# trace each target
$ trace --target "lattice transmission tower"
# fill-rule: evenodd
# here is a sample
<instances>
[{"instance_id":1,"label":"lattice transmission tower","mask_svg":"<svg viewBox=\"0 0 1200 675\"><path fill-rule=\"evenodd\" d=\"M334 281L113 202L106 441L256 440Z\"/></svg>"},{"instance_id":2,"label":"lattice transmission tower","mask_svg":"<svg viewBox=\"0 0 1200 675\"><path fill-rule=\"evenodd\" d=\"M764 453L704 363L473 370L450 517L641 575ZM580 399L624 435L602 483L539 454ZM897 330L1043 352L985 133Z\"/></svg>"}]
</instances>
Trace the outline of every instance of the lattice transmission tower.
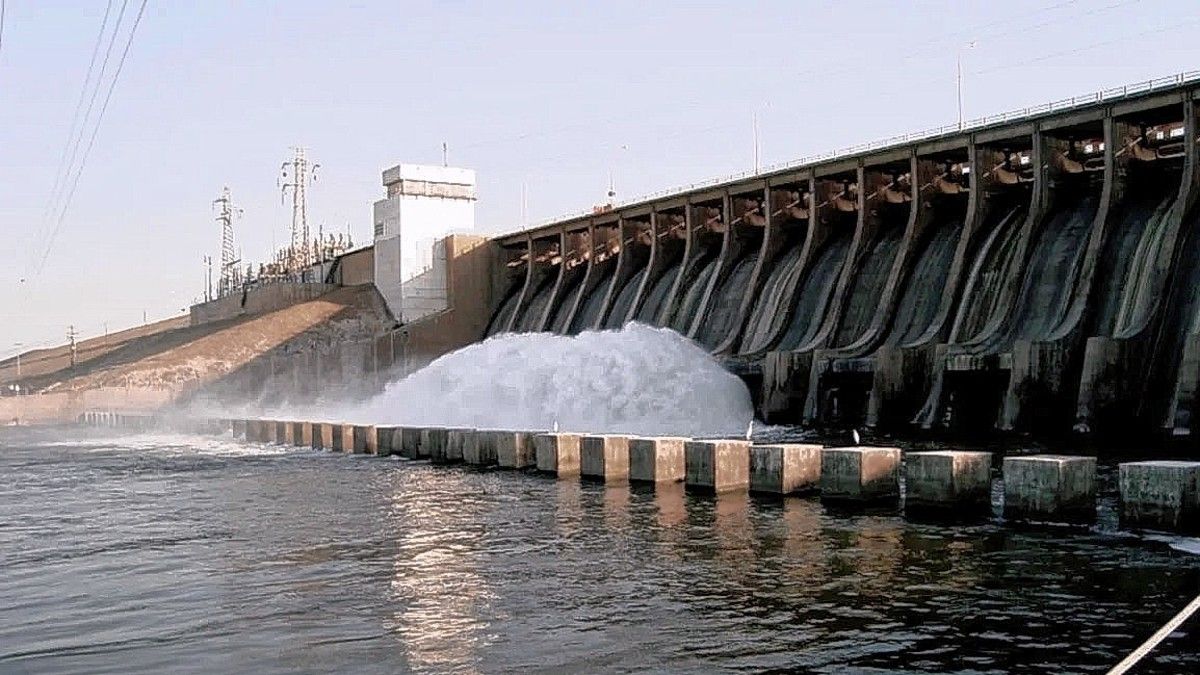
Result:
<instances>
[{"instance_id":1,"label":"lattice transmission tower","mask_svg":"<svg viewBox=\"0 0 1200 675\"><path fill-rule=\"evenodd\" d=\"M316 180L319 164L310 162L303 147L294 147L293 158L281 164L281 176L280 181L281 199L285 199L290 189L292 201L291 243L286 255L286 265L290 273L300 272L308 268L313 262L314 257L307 218L307 186Z\"/></svg>"},{"instance_id":2,"label":"lattice transmission tower","mask_svg":"<svg viewBox=\"0 0 1200 675\"><path fill-rule=\"evenodd\" d=\"M218 296L224 296L234 291L240 284L240 258L236 255L234 228L233 224L235 219L242 216L243 210L234 205L229 188L224 187L220 197L212 202L217 214L215 219L221 228L221 244L220 273L218 285Z\"/></svg>"}]
</instances>

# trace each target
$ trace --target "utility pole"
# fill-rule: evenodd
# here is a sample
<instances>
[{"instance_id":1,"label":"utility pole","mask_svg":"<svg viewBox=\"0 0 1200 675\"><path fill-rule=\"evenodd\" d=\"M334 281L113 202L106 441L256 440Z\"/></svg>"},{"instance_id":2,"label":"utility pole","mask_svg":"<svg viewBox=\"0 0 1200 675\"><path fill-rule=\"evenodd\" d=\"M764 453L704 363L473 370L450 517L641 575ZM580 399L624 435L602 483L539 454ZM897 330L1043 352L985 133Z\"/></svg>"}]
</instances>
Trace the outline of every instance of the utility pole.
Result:
<instances>
[{"instance_id":1,"label":"utility pole","mask_svg":"<svg viewBox=\"0 0 1200 675\"><path fill-rule=\"evenodd\" d=\"M310 235L307 219L306 189L309 183L316 181L316 174L319 164L309 162L304 147L294 147L293 151L294 155L292 159L281 164L281 198L285 198L290 189L292 200L291 244L286 255L286 265L290 273L295 273L308 268L312 261L309 239Z\"/></svg>"},{"instance_id":2,"label":"utility pole","mask_svg":"<svg viewBox=\"0 0 1200 675\"><path fill-rule=\"evenodd\" d=\"M754 173L758 174L760 170L760 153L759 132L758 115L757 110L752 112L752 126L753 148L753 165Z\"/></svg>"},{"instance_id":3,"label":"utility pole","mask_svg":"<svg viewBox=\"0 0 1200 675\"><path fill-rule=\"evenodd\" d=\"M69 343L70 353L70 367L75 368L77 361L77 349L76 340L77 334L73 325L69 325L67 335Z\"/></svg>"},{"instance_id":4,"label":"utility pole","mask_svg":"<svg viewBox=\"0 0 1200 675\"><path fill-rule=\"evenodd\" d=\"M964 127L964 107L963 84L963 74L962 61L964 49L973 49L976 45L976 41L971 41L959 49L957 55L957 80L958 128L961 131Z\"/></svg>"},{"instance_id":5,"label":"utility pole","mask_svg":"<svg viewBox=\"0 0 1200 675\"><path fill-rule=\"evenodd\" d=\"M206 282L204 298L206 303L213 299L212 278L212 257L208 255L203 256L206 267Z\"/></svg>"},{"instance_id":6,"label":"utility pole","mask_svg":"<svg viewBox=\"0 0 1200 675\"><path fill-rule=\"evenodd\" d=\"M528 223L528 188L527 183L523 181L521 185L521 202L520 207L521 219L520 221L522 226L526 226Z\"/></svg>"},{"instance_id":7,"label":"utility pole","mask_svg":"<svg viewBox=\"0 0 1200 675\"><path fill-rule=\"evenodd\" d=\"M448 147L447 143L443 141L442 143L442 147L443 165L444 167L448 166Z\"/></svg>"},{"instance_id":8,"label":"utility pole","mask_svg":"<svg viewBox=\"0 0 1200 675\"><path fill-rule=\"evenodd\" d=\"M232 292L238 285L240 258L235 251L235 240L233 222L235 218L242 216L243 210L234 205L229 188L225 186L219 198L213 201L213 206L217 213L216 220L221 229L221 247L220 270L218 286L218 296L223 296Z\"/></svg>"}]
</instances>

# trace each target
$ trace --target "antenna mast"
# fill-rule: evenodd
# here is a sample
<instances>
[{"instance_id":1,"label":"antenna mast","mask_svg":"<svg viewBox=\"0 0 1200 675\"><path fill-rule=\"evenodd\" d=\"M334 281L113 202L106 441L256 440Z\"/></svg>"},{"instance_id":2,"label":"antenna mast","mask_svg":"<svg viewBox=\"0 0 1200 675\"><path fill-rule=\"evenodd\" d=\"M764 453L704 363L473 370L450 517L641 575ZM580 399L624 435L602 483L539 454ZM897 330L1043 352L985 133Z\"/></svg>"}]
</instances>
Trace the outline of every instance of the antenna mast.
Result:
<instances>
[{"instance_id":1,"label":"antenna mast","mask_svg":"<svg viewBox=\"0 0 1200 675\"><path fill-rule=\"evenodd\" d=\"M288 272L295 274L307 269L313 263L307 214L306 189L309 183L316 181L316 172L320 165L307 160L305 148L296 146L293 150L294 155L292 159L281 164L281 198L285 199L290 189L292 198L291 242L284 258Z\"/></svg>"}]
</instances>

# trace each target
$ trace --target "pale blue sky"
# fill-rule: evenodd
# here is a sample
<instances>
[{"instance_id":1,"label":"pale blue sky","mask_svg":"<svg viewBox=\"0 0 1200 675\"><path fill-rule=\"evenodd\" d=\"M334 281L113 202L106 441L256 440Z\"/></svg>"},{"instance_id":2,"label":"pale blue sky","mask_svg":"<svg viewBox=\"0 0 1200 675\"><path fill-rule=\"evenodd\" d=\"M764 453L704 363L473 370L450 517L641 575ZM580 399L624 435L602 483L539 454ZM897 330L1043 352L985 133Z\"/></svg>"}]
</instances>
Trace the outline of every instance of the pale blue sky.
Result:
<instances>
[{"instance_id":1,"label":"pale blue sky","mask_svg":"<svg viewBox=\"0 0 1200 675\"><path fill-rule=\"evenodd\" d=\"M1200 5L1189 0L1011 0L1007 2L625 2L240 2L151 0L70 208L41 274L20 283L46 245L45 209L107 1L7 0L0 74L0 354L12 353L12 343L60 342L70 322L86 335L155 319L176 315L203 291L202 255L217 255L218 233L209 205L225 184L246 212L237 234L247 259L260 260L288 235L276 184L277 169L292 145L304 145L323 168L310 197L311 222L369 237L371 203L380 196L379 171L398 162L439 163L444 140L452 163L479 171L479 229L490 234L519 228L521 183L528 183L531 221L586 208L602 199L612 168L619 199L752 167L751 118L759 111L763 165L956 120L955 55L963 50L967 118L1200 67ZM140 0L129 0L123 31L131 24Z\"/></svg>"}]
</instances>

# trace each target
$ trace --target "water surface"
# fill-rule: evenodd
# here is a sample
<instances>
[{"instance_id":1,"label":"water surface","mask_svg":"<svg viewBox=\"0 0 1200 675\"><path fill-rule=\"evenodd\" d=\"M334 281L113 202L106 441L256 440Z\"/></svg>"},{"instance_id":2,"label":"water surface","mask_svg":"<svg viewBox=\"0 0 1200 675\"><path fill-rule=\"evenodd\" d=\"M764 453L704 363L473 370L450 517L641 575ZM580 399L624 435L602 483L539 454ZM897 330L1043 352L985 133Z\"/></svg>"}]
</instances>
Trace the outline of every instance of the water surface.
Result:
<instances>
[{"instance_id":1,"label":"water surface","mask_svg":"<svg viewBox=\"0 0 1200 675\"><path fill-rule=\"evenodd\" d=\"M563 672L699 671L888 672L1103 672L1200 591L1200 558L1102 527L1092 532L1022 531L997 525L945 526L910 523L892 513L833 513L812 499L764 500L742 496L704 497L673 489L614 488L522 474L251 445L198 437L161 435L61 439L50 432L0 429L0 536L0 672ZM1140 673L1200 671L1195 621L1162 646Z\"/></svg>"}]
</instances>

